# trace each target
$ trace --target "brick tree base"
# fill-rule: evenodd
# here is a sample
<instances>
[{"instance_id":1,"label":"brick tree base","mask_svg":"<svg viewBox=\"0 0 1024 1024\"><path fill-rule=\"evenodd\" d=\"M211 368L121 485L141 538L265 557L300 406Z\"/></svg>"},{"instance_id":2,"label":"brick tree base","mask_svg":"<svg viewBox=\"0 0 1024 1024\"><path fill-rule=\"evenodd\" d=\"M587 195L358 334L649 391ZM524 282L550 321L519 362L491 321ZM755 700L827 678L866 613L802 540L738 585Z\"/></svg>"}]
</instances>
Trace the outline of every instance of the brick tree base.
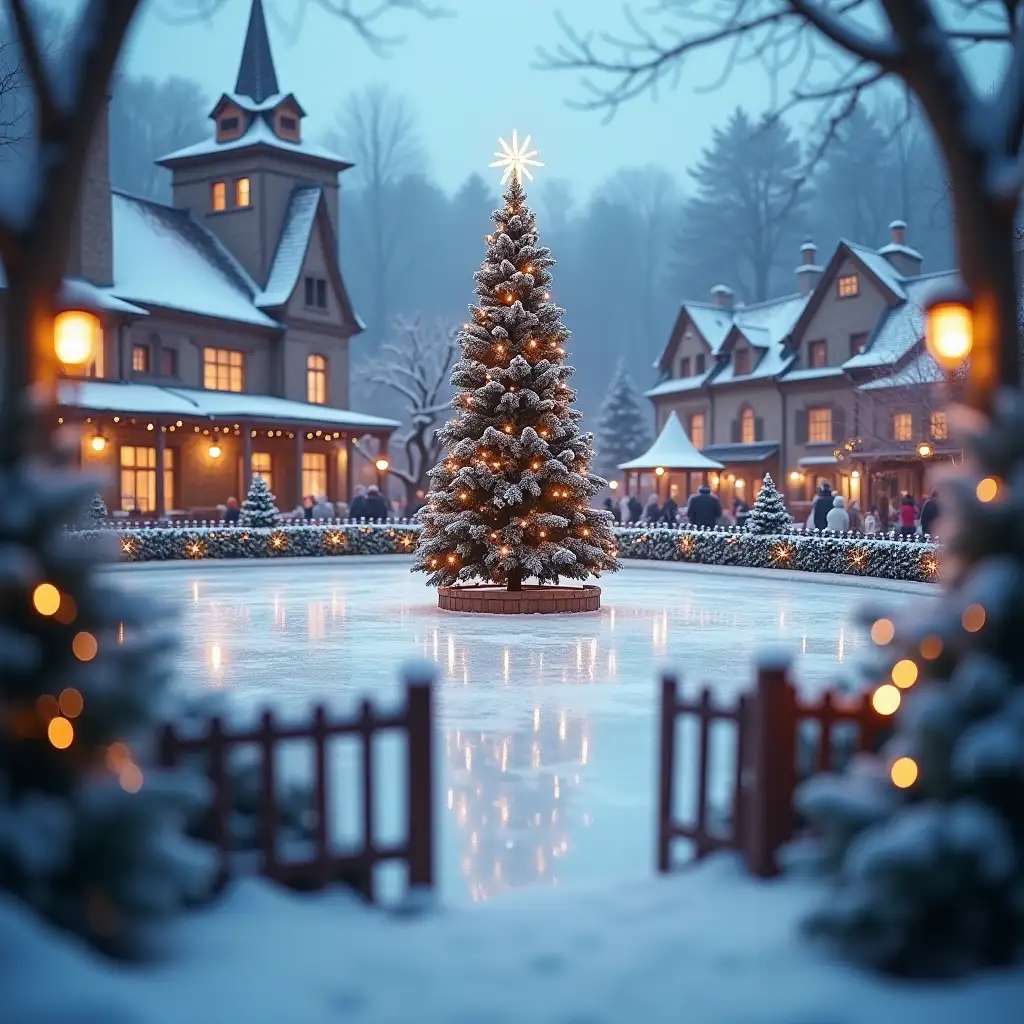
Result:
<instances>
[{"instance_id":1,"label":"brick tree base","mask_svg":"<svg viewBox=\"0 0 1024 1024\"><path fill-rule=\"evenodd\" d=\"M520 592L510 592L502 587L490 586L441 587L438 591L440 609L454 612L504 614L542 614L592 612L600 609L600 587L592 585L580 587L538 586L524 586Z\"/></svg>"}]
</instances>

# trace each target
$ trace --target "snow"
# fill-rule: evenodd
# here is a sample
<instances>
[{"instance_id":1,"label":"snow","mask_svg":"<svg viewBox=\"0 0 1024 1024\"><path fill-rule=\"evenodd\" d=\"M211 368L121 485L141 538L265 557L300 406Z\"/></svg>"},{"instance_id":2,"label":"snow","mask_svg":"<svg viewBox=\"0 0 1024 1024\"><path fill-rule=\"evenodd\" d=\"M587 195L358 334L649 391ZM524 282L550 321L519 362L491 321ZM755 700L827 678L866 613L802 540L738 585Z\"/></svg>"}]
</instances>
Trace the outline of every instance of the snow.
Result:
<instances>
[{"instance_id":1,"label":"snow","mask_svg":"<svg viewBox=\"0 0 1024 1024\"><path fill-rule=\"evenodd\" d=\"M702 374L683 378L667 380L644 392L645 397L650 398L702 389L707 383L711 373L710 369Z\"/></svg>"},{"instance_id":2,"label":"snow","mask_svg":"<svg viewBox=\"0 0 1024 1024\"><path fill-rule=\"evenodd\" d=\"M7 1022L18 1024L47 1020L70 1024L179 1024L180 1020L320 1024L386 1024L417 1020L454 1024L604 1024L677 1024L683 1018L704 1024L900 1024L906 1021L952 1024L983 1018L999 1024L1017 1019L1024 994L1024 975L1019 970L995 972L952 985L897 984L837 962L799 938L799 924L817 896L809 882L758 883L745 876L735 858L721 854L684 873L604 890L572 889L556 894L531 894L487 906L398 918L360 906L342 891L315 898L294 896L253 880L234 886L216 908L193 914L174 928L172 954L158 964L119 970L58 939L7 901L0 903L0 935L6 936L0 970Z\"/></svg>"},{"instance_id":3,"label":"snow","mask_svg":"<svg viewBox=\"0 0 1024 1024\"><path fill-rule=\"evenodd\" d=\"M265 290L256 298L256 304L261 307L276 307L286 305L294 291L308 248L311 234L322 197L322 188L318 186L300 186L293 190Z\"/></svg>"},{"instance_id":4,"label":"snow","mask_svg":"<svg viewBox=\"0 0 1024 1024\"><path fill-rule=\"evenodd\" d=\"M59 397L60 404L92 411L107 411L120 413L197 418L276 420L343 427L391 430L400 426L397 421L328 406L306 403L262 395L166 387L149 384L84 380L62 384Z\"/></svg>"},{"instance_id":5,"label":"snow","mask_svg":"<svg viewBox=\"0 0 1024 1024\"><path fill-rule=\"evenodd\" d=\"M783 375L784 381L799 381L825 379L844 376L845 372L842 366L825 366L790 370Z\"/></svg>"},{"instance_id":6,"label":"snow","mask_svg":"<svg viewBox=\"0 0 1024 1024\"><path fill-rule=\"evenodd\" d=\"M214 318L276 328L281 325L254 306L255 285L222 245L188 213L114 191L112 195L112 209L114 240L114 294L132 302L185 311Z\"/></svg>"},{"instance_id":7,"label":"snow","mask_svg":"<svg viewBox=\"0 0 1024 1024\"><path fill-rule=\"evenodd\" d=\"M919 251L911 247L901 244L895 243L891 243L879 249L878 253L884 256L890 254L899 254L904 255L919 261L923 261L923 256Z\"/></svg>"},{"instance_id":8,"label":"snow","mask_svg":"<svg viewBox=\"0 0 1024 1024\"><path fill-rule=\"evenodd\" d=\"M901 300L906 300L908 296L904 288L905 278L876 250L844 239L838 244L848 249L881 284L891 292L893 296Z\"/></svg>"},{"instance_id":9,"label":"snow","mask_svg":"<svg viewBox=\"0 0 1024 1024\"><path fill-rule=\"evenodd\" d=\"M305 141L295 142L279 138L262 115L258 114L252 121L247 131L241 137L228 141L218 142L214 137L173 152L160 158L157 163L163 166L171 166L177 162L195 157L216 155L221 153L241 150L256 146L265 146L318 161L330 163L342 169L352 165L327 149Z\"/></svg>"},{"instance_id":10,"label":"snow","mask_svg":"<svg viewBox=\"0 0 1024 1024\"><path fill-rule=\"evenodd\" d=\"M672 411L657 439L645 453L632 460L620 464L618 468L623 470L664 468L670 470L722 470L724 466L700 453L691 442L675 411Z\"/></svg>"},{"instance_id":11,"label":"snow","mask_svg":"<svg viewBox=\"0 0 1024 1024\"><path fill-rule=\"evenodd\" d=\"M79 278L64 278L56 305L68 308L84 308L99 311L104 311L133 316L147 316L149 311L118 298L112 293L112 289L99 287L86 280ZM0 263L0 289L7 289L7 277L2 263Z\"/></svg>"},{"instance_id":12,"label":"snow","mask_svg":"<svg viewBox=\"0 0 1024 1024\"><path fill-rule=\"evenodd\" d=\"M892 374L861 385L861 390L873 390L905 386L914 386L926 383L940 384L945 382L946 378L943 372L927 351L923 351L900 370Z\"/></svg>"}]
</instances>

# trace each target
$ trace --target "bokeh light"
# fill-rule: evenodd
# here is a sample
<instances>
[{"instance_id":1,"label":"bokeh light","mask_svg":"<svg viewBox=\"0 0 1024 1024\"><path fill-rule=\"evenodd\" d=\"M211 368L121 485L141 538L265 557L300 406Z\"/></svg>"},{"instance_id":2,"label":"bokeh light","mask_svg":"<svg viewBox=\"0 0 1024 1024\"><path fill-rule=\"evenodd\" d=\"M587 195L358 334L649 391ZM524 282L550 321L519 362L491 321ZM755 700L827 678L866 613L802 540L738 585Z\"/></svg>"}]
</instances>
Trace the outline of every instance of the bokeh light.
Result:
<instances>
[{"instance_id":1,"label":"bokeh light","mask_svg":"<svg viewBox=\"0 0 1024 1024\"><path fill-rule=\"evenodd\" d=\"M52 583L42 583L37 586L33 592L32 599L33 605L38 613L45 616L54 616L60 607L60 592Z\"/></svg>"},{"instance_id":2,"label":"bokeh light","mask_svg":"<svg viewBox=\"0 0 1024 1024\"><path fill-rule=\"evenodd\" d=\"M902 689L910 688L918 679L919 671L917 666L911 659L903 659L894 666L891 674L893 683L898 687Z\"/></svg>"},{"instance_id":3,"label":"bokeh light","mask_svg":"<svg viewBox=\"0 0 1024 1024\"><path fill-rule=\"evenodd\" d=\"M977 484L976 490L976 494L979 500L984 503L989 503L995 500L999 492L999 483L994 477L986 477Z\"/></svg>"},{"instance_id":4,"label":"bokeh light","mask_svg":"<svg viewBox=\"0 0 1024 1024\"><path fill-rule=\"evenodd\" d=\"M942 653L944 647L943 642L940 637L934 634L930 634L922 639L919 647L922 658L931 661L936 660Z\"/></svg>"},{"instance_id":5,"label":"bokeh light","mask_svg":"<svg viewBox=\"0 0 1024 1024\"><path fill-rule=\"evenodd\" d=\"M890 768L890 777L894 785L901 789L906 789L912 786L917 780L919 773L918 765L911 757L905 756L897 759Z\"/></svg>"},{"instance_id":6,"label":"bokeh light","mask_svg":"<svg viewBox=\"0 0 1024 1024\"><path fill-rule=\"evenodd\" d=\"M50 742L56 749L67 749L71 744L74 737L74 729L72 724L68 719L58 716L50 720L47 729L47 735Z\"/></svg>"},{"instance_id":7,"label":"bokeh light","mask_svg":"<svg viewBox=\"0 0 1024 1024\"><path fill-rule=\"evenodd\" d=\"M965 609L962 615L962 624L964 629L968 632L972 633L980 631L984 626L986 619L986 613L984 607L979 604L972 604Z\"/></svg>"},{"instance_id":8,"label":"bokeh light","mask_svg":"<svg viewBox=\"0 0 1024 1024\"><path fill-rule=\"evenodd\" d=\"M96 655L98 651L98 643L95 637L91 633L85 632L79 632L74 638L72 645L72 649L75 657L84 662L91 661Z\"/></svg>"},{"instance_id":9,"label":"bokeh light","mask_svg":"<svg viewBox=\"0 0 1024 1024\"><path fill-rule=\"evenodd\" d=\"M58 700L60 712L69 719L77 718L82 712L84 705L84 700L80 692L73 688L66 688L61 693Z\"/></svg>"},{"instance_id":10,"label":"bokeh light","mask_svg":"<svg viewBox=\"0 0 1024 1024\"><path fill-rule=\"evenodd\" d=\"M876 621L872 626L870 632L871 640L877 645L884 646L890 643L894 637L895 633L895 628L893 623L889 619L883 618Z\"/></svg>"},{"instance_id":11,"label":"bokeh light","mask_svg":"<svg viewBox=\"0 0 1024 1024\"><path fill-rule=\"evenodd\" d=\"M901 700L900 690L896 686L887 683L876 688L872 697L872 706L877 713L884 716L892 715L898 710Z\"/></svg>"},{"instance_id":12,"label":"bokeh light","mask_svg":"<svg viewBox=\"0 0 1024 1024\"><path fill-rule=\"evenodd\" d=\"M122 768L119 774L119 779L121 787L128 793L136 793L141 790L143 783L143 774L140 768L134 763L129 763Z\"/></svg>"}]
</instances>

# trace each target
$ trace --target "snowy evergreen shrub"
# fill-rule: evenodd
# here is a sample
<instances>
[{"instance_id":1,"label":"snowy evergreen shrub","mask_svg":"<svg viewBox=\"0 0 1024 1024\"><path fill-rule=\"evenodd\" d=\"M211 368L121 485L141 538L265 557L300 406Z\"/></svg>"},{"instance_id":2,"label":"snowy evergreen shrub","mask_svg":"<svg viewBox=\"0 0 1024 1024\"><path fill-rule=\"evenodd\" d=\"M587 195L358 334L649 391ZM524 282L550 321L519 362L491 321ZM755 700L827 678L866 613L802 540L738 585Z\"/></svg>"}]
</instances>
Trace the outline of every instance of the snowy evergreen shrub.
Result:
<instances>
[{"instance_id":1,"label":"snowy evergreen shrub","mask_svg":"<svg viewBox=\"0 0 1024 1024\"><path fill-rule=\"evenodd\" d=\"M872 679L899 681L902 695L893 736L879 758L861 758L846 776L820 775L799 790L798 808L824 835L818 854L833 880L818 912L808 922L809 929L865 964L903 975L950 975L1014 960L1024 945L1024 645L1024 568L1020 541L1024 504L1024 397L1017 392L1001 394L990 429L965 439L966 462L962 475L947 482L943 503L952 529L947 558L948 586L941 602L916 603L904 615L869 614L877 659ZM976 486L985 477L999 482L994 498L984 489Z\"/></svg>"},{"instance_id":2,"label":"snowy evergreen shrub","mask_svg":"<svg viewBox=\"0 0 1024 1024\"><path fill-rule=\"evenodd\" d=\"M108 510L101 496L97 492L81 517L82 529L101 529L107 526L109 521L109 515Z\"/></svg>"},{"instance_id":3,"label":"snowy evergreen shrub","mask_svg":"<svg viewBox=\"0 0 1024 1024\"><path fill-rule=\"evenodd\" d=\"M0 886L45 918L112 955L132 957L149 952L156 927L177 911L186 897L203 886L211 863L184 835L184 815L202 794L202 782L187 773L168 773L156 768L149 757L170 676L173 639L161 626L162 612L137 590L126 592L99 568L112 552L113 532L66 534L61 524L80 520L96 484L71 468L68 451L44 461L31 457L0 467L0 723Z\"/></svg>"},{"instance_id":4,"label":"snowy evergreen shrub","mask_svg":"<svg viewBox=\"0 0 1024 1024\"><path fill-rule=\"evenodd\" d=\"M563 311L550 300L551 251L539 244L536 222L517 174L513 176L504 197L504 207L493 214L496 231L487 237L487 254L475 276L478 301L459 335L462 357L452 372L454 417L437 433L447 453L430 474L432 488L418 517L423 525L414 571L427 572L429 585L442 587L478 579L519 590L527 577L554 584L561 577L581 580L616 568L611 513L591 507L590 501L607 483L590 472L593 436L578 429L582 414L574 408L576 393L567 383L574 370L565 362L568 333L561 320Z\"/></svg>"},{"instance_id":5,"label":"snowy evergreen shrub","mask_svg":"<svg viewBox=\"0 0 1024 1024\"><path fill-rule=\"evenodd\" d=\"M649 410L637 392L623 357L619 361L600 410L596 434L596 448L599 454L600 465L609 476L615 476L619 465L644 453L652 443Z\"/></svg>"},{"instance_id":6,"label":"snowy evergreen shrub","mask_svg":"<svg viewBox=\"0 0 1024 1024\"><path fill-rule=\"evenodd\" d=\"M775 486L770 474L766 473L763 479L762 486L750 511L746 525L748 532L763 534L776 534L787 533L792 524L792 518L786 507L782 496Z\"/></svg>"},{"instance_id":7,"label":"snowy evergreen shrub","mask_svg":"<svg viewBox=\"0 0 1024 1024\"><path fill-rule=\"evenodd\" d=\"M281 524L281 515L275 503L275 497L270 491L263 477L259 475L253 475L248 493L242 504L240 516L240 525L252 527L275 527Z\"/></svg>"}]
</instances>

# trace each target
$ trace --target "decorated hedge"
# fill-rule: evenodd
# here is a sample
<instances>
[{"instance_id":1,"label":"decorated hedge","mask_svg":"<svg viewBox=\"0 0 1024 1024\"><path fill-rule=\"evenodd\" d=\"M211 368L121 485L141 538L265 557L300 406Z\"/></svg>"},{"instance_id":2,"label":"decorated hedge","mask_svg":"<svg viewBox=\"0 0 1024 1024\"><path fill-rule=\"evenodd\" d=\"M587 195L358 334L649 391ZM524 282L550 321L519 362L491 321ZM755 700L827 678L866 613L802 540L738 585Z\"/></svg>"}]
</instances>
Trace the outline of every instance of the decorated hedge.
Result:
<instances>
[{"instance_id":1,"label":"decorated hedge","mask_svg":"<svg viewBox=\"0 0 1024 1024\"><path fill-rule=\"evenodd\" d=\"M939 571L940 548L926 540L889 537L881 539L823 533L753 534L742 530L620 527L615 530L620 558L765 568L874 577L917 582L935 582ZM289 525L276 528L253 528L221 526L74 531L69 536L82 543L116 543L120 561L147 561L412 554L420 528L416 523L333 524Z\"/></svg>"}]
</instances>

